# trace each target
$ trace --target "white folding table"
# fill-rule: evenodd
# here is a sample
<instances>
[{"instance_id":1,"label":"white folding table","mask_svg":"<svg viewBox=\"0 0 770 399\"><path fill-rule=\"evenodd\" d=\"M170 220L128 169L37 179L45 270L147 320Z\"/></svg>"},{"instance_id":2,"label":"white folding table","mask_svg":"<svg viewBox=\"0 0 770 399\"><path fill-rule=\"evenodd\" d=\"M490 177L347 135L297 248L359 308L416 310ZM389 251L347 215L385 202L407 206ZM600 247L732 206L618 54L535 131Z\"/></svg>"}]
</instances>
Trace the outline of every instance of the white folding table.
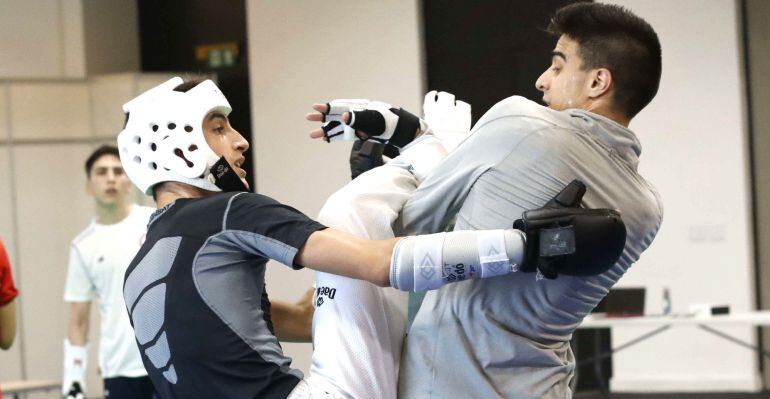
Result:
<instances>
[{"instance_id":1,"label":"white folding table","mask_svg":"<svg viewBox=\"0 0 770 399\"><path fill-rule=\"evenodd\" d=\"M629 317L608 317L604 314L598 313L587 316L578 329L596 329L626 326L641 327L653 327L652 330L606 351L600 353L598 345L595 346L596 353L590 358L581 360L577 364L593 363L597 374L597 381L603 393L607 396L608 390L603 382L600 361L620 351L644 341L669 329L676 326L695 326L701 329L728 341L755 351L763 356L770 358L770 352L718 330L714 327L729 326L750 326L757 327L770 326L770 311L754 311L750 312L742 312L719 315L697 316L690 314L678 314L651 316Z\"/></svg>"}]
</instances>

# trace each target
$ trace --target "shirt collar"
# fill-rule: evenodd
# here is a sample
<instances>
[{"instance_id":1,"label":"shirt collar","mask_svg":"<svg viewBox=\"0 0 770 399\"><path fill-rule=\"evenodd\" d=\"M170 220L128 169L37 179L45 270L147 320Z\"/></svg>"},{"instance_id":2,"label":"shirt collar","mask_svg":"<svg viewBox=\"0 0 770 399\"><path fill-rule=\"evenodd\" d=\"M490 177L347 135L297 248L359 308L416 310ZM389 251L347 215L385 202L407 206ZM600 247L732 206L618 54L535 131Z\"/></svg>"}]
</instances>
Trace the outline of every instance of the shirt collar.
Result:
<instances>
[{"instance_id":1,"label":"shirt collar","mask_svg":"<svg viewBox=\"0 0 770 399\"><path fill-rule=\"evenodd\" d=\"M583 130L605 143L618 155L636 170L641 152L641 144L637 137L631 130L608 118L585 110L577 109L568 109L569 115L578 120Z\"/></svg>"}]
</instances>

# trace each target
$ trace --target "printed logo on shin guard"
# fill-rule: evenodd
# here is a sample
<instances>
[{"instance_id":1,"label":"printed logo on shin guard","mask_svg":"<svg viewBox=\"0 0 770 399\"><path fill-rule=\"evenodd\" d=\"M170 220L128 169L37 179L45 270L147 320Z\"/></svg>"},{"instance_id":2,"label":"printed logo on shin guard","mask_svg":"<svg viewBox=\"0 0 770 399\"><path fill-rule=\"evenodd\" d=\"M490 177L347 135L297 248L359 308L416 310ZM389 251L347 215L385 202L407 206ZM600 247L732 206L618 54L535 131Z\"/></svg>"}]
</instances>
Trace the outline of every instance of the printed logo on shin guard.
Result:
<instances>
[{"instance_id":1,"label":"printed logo on shin guard","mask_svg":"<svg viewBox=\"0 0 770 399\"><path fill-rule=\"evenodd\" d=\"M329 300L333 300L336 294L336 288L326 287L322 286L316 288L315 298L315 303L316 307L320 307L324 302L324 296Z\"/></svg>"},{"instance_id":2,"label":"printed logo on shin guard","mask_svg":"<svg viewBox=\"0 0 770 399\"><path fill-rule=\"evenodd\" d=\"M466 265L462 263L455 264L444 264L442 274L442 278L445 282L450 283L463 280L475 278L477 273L477 269L474 265L470 264Z\"/></svg>"}]
</instances>

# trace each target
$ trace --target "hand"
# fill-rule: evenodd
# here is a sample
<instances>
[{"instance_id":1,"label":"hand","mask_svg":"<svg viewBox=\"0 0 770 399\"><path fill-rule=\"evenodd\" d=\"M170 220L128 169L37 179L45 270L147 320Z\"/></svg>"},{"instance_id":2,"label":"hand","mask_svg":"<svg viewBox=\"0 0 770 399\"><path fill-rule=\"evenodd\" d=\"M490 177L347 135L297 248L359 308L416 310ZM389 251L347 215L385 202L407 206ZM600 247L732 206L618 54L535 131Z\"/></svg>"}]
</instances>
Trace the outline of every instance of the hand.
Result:
<instances>
[{"instance_id":1,"label":"hand","mask_svg":"<svg viewBox=\"0 0 770 399\"><path fill-rule=\"evenodd\" d=\"M333 100L326 104L314 104L313 108L318 112L306 114L306 120L324 122L321 128L313 130L310 134L311 138L323 138L327 142L340 140L369 139L400 148L411 142L421 131L421 124L418 117L401 108L395 108L388 104L376 101L360 100Z\"/></svg>"},{"instance_id":2,"label":"hand","mask_svg":"<svg viewBox=\"0 0 770 399\"><path fill-rule=\"evenodd\" d=\"M333 100L328 103L316 103L311 106L316 112L306 114L306 120L313 122L323 122L324 126L310 132L309 136L314 139L322 138L324 141L331 142L328 132L331 129L337 129L331 133L332 138L341 132L343 136L339 139L352 140L358 137L362 139L368 138L367 134L361 131L356 131L348 126L351 118L351 110L359 109L362 110L369 104L369 100L363 99L353 99L349 100L344 99L340 100Z\"/></svg>"},{"instance_id":3,"label":"hand","mask_svg":"<svg viewBox=\"0 0 770 399\"><path fill-rule=\"evenodd\" d=\"M513 228L526 232L526 259L521 271L536 271L546 278L553 279L560 274L578 276L596 275L605 272L617 262L625 246L626 234L625 225L618 211L607 209L588 209L580 208L581 200L586 190L585 185L578 180L573 180L569 185L553 198L542 208L524 212L521 219L515 221Z\"/></svg>"}]
</instances>

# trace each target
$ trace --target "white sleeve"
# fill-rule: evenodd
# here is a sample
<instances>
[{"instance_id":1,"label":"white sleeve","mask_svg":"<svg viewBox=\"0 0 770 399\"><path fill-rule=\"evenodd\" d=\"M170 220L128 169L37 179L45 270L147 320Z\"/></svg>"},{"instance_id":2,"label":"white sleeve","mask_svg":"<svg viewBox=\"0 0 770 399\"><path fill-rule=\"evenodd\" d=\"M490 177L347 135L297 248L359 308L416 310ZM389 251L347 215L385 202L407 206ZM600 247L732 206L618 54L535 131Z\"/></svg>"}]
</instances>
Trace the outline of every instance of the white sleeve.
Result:
<instances>
[{"instance_id":1,"label":"white sleeve","mask_svg":"<svg viewBox=\"0 0 770 399\"><path fill-rule=\"evenodd\" d=\"M364 173L330 196L318 215L318 221L330 227L342 230L365 238L376 239L393 238L393 233L392 225L398 216L401 209L418 185L418 181L408 169L408 165L403 164L389 163Z\"/></svg>"},{"instance_id":2,"label":"white sleeve","mask_svg":"<svg viewBox=\"0 0 770 399\"><path fill-rule=\"evenodd\" d=\"M64 300L68 302L84 302L96 299L96 290L91 278L86 269L86 266L76 247L73 244L70 249L69 263L68 268L67 277L65 285Z\"/></svg>"}]
</instances>

